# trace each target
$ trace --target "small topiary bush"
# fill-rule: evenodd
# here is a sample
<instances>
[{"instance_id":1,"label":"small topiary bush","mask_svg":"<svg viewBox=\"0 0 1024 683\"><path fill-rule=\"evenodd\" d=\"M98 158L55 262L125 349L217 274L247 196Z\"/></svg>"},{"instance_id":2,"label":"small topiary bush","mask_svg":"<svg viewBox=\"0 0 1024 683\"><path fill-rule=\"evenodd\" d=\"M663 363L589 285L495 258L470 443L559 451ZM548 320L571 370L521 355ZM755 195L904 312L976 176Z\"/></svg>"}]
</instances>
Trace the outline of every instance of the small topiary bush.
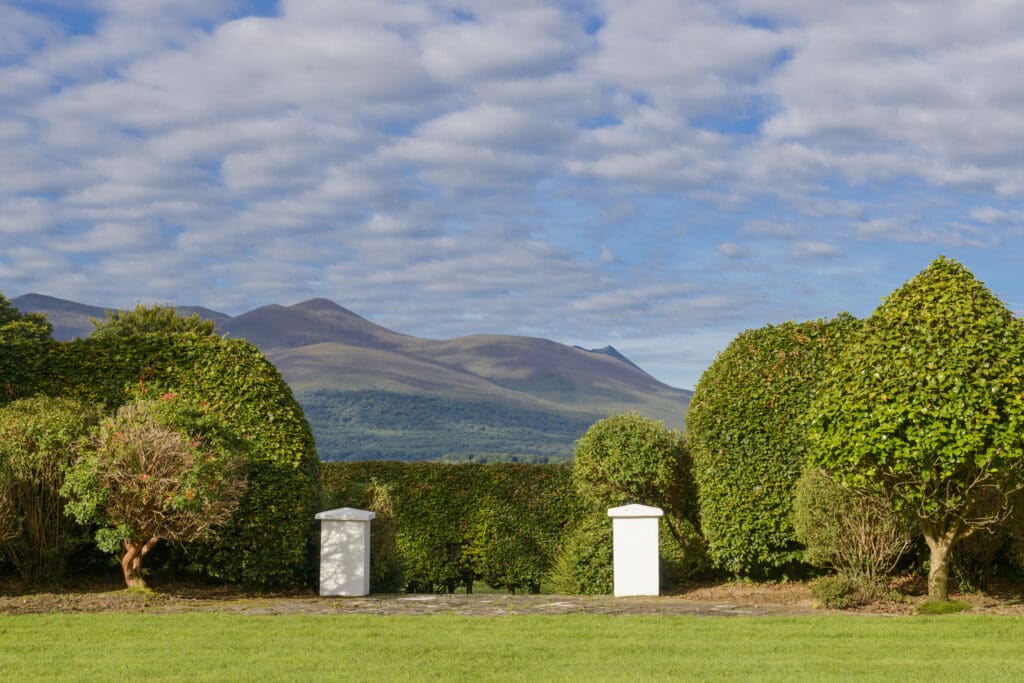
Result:
<instances>
[{"instance_id":1,"label":"small topiary bush","mask_svg":"<svg viewBox=\"0 0 1024 683\"><path fill-rule=\"evenodd\" d=\"M681 434L666 429L662 423L647 419L635 412L611 417L596 422L578 441L572 469L574 487L585 511L579 518L580 529L569 528L561 553L573 553L568 557L560 557L557 563L558 583L568 590L575 586L586 592L611 592L611 584L597 578L611 575L611 521L607 516L607 509L625 504L638 503L661 508L665 514L659 524L662 585L666 589L681 584L706 571L708 564L702 538L698 530L695 488L691 480L689 456ZM604 545L593 550L580 546L580 539L595 542L605 538ZM607 558L608 568L591 566L592 562L603 562ZM581 573L577 578L565 573L574 568Z\"/></svg>"}]
</instances>

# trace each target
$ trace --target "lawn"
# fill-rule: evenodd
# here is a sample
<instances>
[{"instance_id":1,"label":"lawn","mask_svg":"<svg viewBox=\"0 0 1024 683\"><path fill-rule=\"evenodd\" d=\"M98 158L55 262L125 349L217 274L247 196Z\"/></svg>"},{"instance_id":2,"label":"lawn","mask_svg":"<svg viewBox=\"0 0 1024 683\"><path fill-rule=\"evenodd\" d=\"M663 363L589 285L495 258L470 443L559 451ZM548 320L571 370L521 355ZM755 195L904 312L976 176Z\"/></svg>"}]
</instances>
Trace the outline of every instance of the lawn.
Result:
<instances>
[{"instance_id":1,"label":"lawn","mask_svg":"<svg viewBox=\"0 0 1024 683\"><path fill-rule=\"evenodd\" d=\"M42 614L0 617L0 680L96 680L135 679L174 680L590 680L745 679L772 680L1024 680L1024 617L976 615L936 617L872 617L856 615L764 617L618 616L580 614L491 617L439 616L311 615L250 616L219 612L179 614Z\"/></svg>"}]
</instances>

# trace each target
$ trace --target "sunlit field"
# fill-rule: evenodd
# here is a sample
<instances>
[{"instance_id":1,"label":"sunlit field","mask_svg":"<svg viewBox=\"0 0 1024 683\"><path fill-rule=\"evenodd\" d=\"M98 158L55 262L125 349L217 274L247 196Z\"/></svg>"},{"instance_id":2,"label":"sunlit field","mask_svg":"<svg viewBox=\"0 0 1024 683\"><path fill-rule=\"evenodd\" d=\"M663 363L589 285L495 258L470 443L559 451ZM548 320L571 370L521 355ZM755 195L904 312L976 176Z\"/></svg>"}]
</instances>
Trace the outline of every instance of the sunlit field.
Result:
<instances>
[{"instance_id":1,"label":"sunlit field","mask_svg":"<svg viewBox=\"0 0 1024 683\"><path fill-rule=\"evenodd\" d=\"M109 680L121 679L200 680L581 680L757 679L762 680L1019 680L1024 677L1024 619L1018 617L957 615L945 617L873 617L850 615L795 617L690 617L579 615L484 617L434 616L307 615L242 616L225 613L155 614L104 613L87 615L51 614L0 617L0 679Z\"/></svg>"}]
</instances>

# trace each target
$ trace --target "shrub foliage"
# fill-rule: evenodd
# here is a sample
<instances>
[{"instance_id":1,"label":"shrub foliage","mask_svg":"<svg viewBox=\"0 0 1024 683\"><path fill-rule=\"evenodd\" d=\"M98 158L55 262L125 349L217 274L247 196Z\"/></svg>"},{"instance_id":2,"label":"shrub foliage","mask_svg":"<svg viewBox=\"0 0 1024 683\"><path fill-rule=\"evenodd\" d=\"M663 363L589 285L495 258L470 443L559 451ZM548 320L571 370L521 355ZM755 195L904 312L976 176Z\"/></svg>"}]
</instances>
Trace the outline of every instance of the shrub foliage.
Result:
<instances>
[{"instance_id":1,"label":"shrub foliage","mask_svg":"<svg viewBox=\"0 0 1024 683\"><path fill-rule=\"evenodd\" d=\"M794 486L800 475L808 447L802 417L816 394L817 384L842 345L842 340L858 327L857 321L845 313L832 320L772 325L741 333L716 359L700 379L687 414L687 436L699 498L701 528L707 539L709 554L717 566L737 575L775 576L802 558L802 546L797 542L791 519Z\"/></svg>"},{"instance_id":2,"label":"shrub foliage","mask_svg":"<svg viewBox=\"0 0 1024 683\"><path fill-rule=\"evenodd\" d=\"M667 430L662 423L648 419L635 412L606 418L593 424L578 442L572 469L574 486L584 511L566 535L557 564L560 583L567 587L575 586L580 593L610 593L610 566L612 547L611 525L606 509L626 504L638 503L661 508L665 513L659 525L662 578L662 586L669 587L694 577L706 568L706 555L697 525L696 495L691 476L689 455L681 433Z\"/></svg>"},{"instance_id":3,"label":"shrub foliage","mask_svg":"<svg viewBox=\"0 0 1024 683\"><path fill-rule=\"evenodd\" d=\"M1024 483L1024 324L959 262L940 258L889 296L864 324L864 328L839 356L810 412L815 440L812 460L854 486L870 485L885 493L894 504L916 518L929 549L929 598L947 600L949 551L957 541L998 524L1010 513L1010 498Z\"/></svg>"},{"instance_id":4,"label":"shrub foliage","mask_svg":"<svg viewBox=\"0 0 1024 683\"><path fill-rule=\"evenodd\" d=\"M211 538L234 513L245 486L245 449L241 439L227 431L217 419L168 392L158 400L138 400L120 407L115 415L102 421L89 446L83 449L68 473L63 492L70 498L67 508L81 523L97 523L96 539L101 550L121 554L120 564L128 587L145 586L141 563L160 540L183 543Z\"/></svg>"},{"instance_id":5,"label":"shrub foliage","mask_svg":"<svg viewBox=\"0 0 1024 683\"><path fill-rule=\"evenodd\" d=\"M386 488L393 510L395 546L406 590L420 592L452 592L461 587L471 591L475 581L482 580L492 587L535 592L551 566L556 545L575 507L568 467L561 465L467 464L415 463L371 461L321 463L325 505L370 508L382 487ZM386 530L376 519L371 524L371 547L387 543Z\"/></svg>"},{"instance_id":6,"label":"shrub foliage","mask_svg":"<svg viewBox=\"0 0 1024 683\"><path fill-rule=\"evenodd\" d=\"M313 517L319 498L319 465L312 435L298 403L274 366L249 342L206 335L150 333L141 335L113 335L74 341L0 342L0 403L39 393L52 396L63 395L113 411L141 392L173 392L206 408L249 442L248 487L237 511L217 541L190 546L184 554L191 568L217 578L257 585L297 585L310 581L309 551Z\"/></svg>"},{"instance_id":7,"label":"shrub foliage","mask_svg":"<svg viewBox=\"0 0 1024 683\"><path fill-rule=\"evenodd\" d=\"M831 569L857 582L863 582L869 586L876 585L894 572L900 561L913 545L914 521L894 509L890 501L876 491L850 488L836 482L820 468L811 467L804 472L796 485L793 518L797 538L806 546L805 559L812 565Z\"/></svg>"},{"instance_id":8,"label":"shrub foliage","mask_svg":"<svg viewBox=\"0 0 1024 683\"><path fill-rule=\"evenodd\" d=\"M0 408L0 551L26 583L53 583L61 578L67 557L87 538L84 530L64 515L66 501L61 492L67 469L75 459L79 444L98 419L98 411L72 400L39 396L15 401Z\"/></svg>"}]
</instances>

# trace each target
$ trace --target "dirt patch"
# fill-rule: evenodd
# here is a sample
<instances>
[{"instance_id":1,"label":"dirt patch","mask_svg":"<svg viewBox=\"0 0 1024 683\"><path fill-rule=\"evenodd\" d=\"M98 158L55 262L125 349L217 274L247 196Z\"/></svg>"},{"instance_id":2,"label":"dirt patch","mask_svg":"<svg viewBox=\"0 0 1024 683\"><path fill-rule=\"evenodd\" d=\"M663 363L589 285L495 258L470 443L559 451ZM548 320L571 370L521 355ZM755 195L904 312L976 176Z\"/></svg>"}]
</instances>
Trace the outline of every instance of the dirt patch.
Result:
<instances>
[{"instance_id":1,"label":"dirt patch","mask_svg":"<svg viewBox=\"0 0 1024 683\"><path fill-rule=\"evenodd\" d=\"M609 596L514 595L493 593L444 595L424 594L375 595L357 598L324 598L306 590L280 593L249 592L235 587L197 585L184 583L160 585L151 591L122 590L116 583L97 583L54 592L18 593L10 589L0 591L0 614L129 612L156 613L215 612L254 615L298 614L454 615L479 616L586 613L591 614L746 616L819 614L827 611L816 606L808 584L797 582L766 584L734 582L693 586L670 595L655 597L614 598ZM991 592L954 596L971 604L975 613L1024 615L1024 603L1019 586L997 586ZM863 613L900 615L913 613L913 605L923 597L912 595L908 598L878 603L856 610Z\"/></svg>"}]
</instances>

